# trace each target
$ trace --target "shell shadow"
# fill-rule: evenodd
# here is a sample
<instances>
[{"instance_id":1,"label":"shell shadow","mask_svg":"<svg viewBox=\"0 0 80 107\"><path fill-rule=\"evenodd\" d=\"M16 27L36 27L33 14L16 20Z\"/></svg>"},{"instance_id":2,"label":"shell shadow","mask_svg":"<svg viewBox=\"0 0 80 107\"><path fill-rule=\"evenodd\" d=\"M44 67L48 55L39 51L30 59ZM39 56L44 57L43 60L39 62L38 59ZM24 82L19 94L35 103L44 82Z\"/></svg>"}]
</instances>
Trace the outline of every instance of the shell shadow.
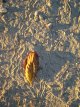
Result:
<instances>
[{"instance_id":1,"label":"shell shadow","mask_svg":"<svg viewBox=\"0 0 80 107\"><path fill-rule=\"evenodd\" d=\"M61 51L46 51L44 47L45 46L41 46L43 45L37 41L37 46L35 46L34 50L36 50L39 54L40 65L42 69L40 70L38 74L38 78L43 79L47 81L52 81L52 80L57 73L61 70L62 66L64 66L64 64L68 61L71 63L73 63L75 59L75 55L69 52Z\"/></svg>"}]
</instances>

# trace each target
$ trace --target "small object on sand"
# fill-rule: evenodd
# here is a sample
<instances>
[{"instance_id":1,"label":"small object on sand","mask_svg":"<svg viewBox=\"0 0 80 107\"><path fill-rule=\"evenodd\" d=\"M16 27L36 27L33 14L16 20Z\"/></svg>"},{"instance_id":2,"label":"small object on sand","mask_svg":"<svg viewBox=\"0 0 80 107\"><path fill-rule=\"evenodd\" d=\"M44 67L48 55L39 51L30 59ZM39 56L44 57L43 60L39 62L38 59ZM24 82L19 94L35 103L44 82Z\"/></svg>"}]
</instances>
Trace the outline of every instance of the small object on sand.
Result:
<instances>
[{"instance_id":1,"label":"small object on sand","mask_svg":"<svg viewBox=\"0 0 80 107\"><path fill-rule=\"evenodd\" d=\"M6 13L7 11L6 7L5 9L1 4L0 7L0 13Z\"/></svg>"},{"instance_id":2,"label":"small object on sand","mask_svg":"<svg viewBox=\"0 0 80 107\"><path fill-rule=\"evenodd\" d=\"M23 63L24 67L25 73L25 81L26 79L29 83L31 87L33 83L33 81L36 77L37 71L38 73L39 65L39 57L36 51L30 51L26 57L24 61L24 65Z\"/></svg>"}]
</instances>

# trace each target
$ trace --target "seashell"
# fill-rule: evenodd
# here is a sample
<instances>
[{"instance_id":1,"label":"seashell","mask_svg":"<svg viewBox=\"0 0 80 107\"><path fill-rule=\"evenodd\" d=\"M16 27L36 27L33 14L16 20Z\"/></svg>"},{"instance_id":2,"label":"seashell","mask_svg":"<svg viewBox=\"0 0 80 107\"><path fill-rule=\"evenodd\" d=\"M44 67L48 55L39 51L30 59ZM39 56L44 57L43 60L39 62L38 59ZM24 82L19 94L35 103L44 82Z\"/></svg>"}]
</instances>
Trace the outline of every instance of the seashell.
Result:
<instances>
[{"instance_id":1,"label":"seashell","mask_svg":"<svg viewBox=\"0 0 80 107\"><path fill-rule=\"evenodd\" d=\"M24 61L24 67L23 65L25 72L25 80L27 80L31 86L33 83L33 81L35 78L39 68L39 57L36 51L30 51L26 57Z\"/></svg>"}]
</instances>

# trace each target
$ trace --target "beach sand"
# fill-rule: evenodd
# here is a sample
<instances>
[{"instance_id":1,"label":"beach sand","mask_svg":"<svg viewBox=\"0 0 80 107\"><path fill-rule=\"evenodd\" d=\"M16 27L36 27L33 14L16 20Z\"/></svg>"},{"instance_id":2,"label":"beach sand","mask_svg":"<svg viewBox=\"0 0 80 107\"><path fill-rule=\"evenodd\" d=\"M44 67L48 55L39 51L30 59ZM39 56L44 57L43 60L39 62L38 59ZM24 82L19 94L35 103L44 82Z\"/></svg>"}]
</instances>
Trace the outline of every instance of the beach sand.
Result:
<instances>
[{"instance_id":1,"label":"beach sand","mask_svg":"<svg viewBox=\"0 0 80 107\"><path fill-rule=\"evenodd\" d=\"M79 0L59 0L61 1L55 0L10 0L5 4L8 12L5 14L0 14L0 107L79 107L80 105L80 4ZM39 56L40 68L41 68L38 73L37 78L38 80L33 82L33 87L30 87L28 83L24 81L24 71L22 65L22 63L27 53L32 50L38 51L37 52Z\"/></svg>"}]
</instances>

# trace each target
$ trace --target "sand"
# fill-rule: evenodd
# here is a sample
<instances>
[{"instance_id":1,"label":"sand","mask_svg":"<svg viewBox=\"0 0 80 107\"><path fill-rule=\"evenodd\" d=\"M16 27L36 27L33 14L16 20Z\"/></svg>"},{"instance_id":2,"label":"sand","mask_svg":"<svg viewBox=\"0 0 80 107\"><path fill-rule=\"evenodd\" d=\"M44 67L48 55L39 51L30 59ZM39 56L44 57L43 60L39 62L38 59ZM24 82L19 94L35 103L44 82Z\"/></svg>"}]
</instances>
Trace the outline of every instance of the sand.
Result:
<instances>
[{"instance_id":1,"label":"sand","mask_svg":"<svg viewBox=\"0 0 80 107\"><path fill-rule=\"evenodd\" d=\"M5 14L0 14L0 107L79 107L80 105L80 4L79 0L63 0L59 0L61 1L55 0L10 0L5 4L5 8L6 7L8 12ZM38 81L34 81L33 87L30 87L29 84L24 81L24 71L22 66L22 62L26 56L27 53L32 50L33 50L37 51L38 55L39 55L40 69L37 76Z\"/></svg>"}]
</instances>

